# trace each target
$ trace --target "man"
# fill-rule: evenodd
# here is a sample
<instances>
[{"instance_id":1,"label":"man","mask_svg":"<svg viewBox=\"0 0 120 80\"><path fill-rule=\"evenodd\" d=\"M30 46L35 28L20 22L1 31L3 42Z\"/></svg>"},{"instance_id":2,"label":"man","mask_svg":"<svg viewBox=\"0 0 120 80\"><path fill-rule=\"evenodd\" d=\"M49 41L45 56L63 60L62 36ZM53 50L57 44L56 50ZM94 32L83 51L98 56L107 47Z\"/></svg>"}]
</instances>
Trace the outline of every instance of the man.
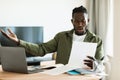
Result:
<instances>
[{"instance_id":1,"label":"man","mask_svg":"<svg viewBox=\"0 0 120 80\"><path fill-rule=\"evenodd\" d=\"M57 34L54 38L46 43L43 43L38 45L38 44L29 43L25 41L18 39L16 35L9 29L8 30L9 34L7 34L3 31L1 29L2 34L11 40L15 42L20 46L25 48L26 50L27 51L34 55L43 56L48 53L57 52L56 61L56 63L60 63L67 64L69 59L70 54L72 46L72 42L75 41L82 41L86 42L97 43L97 48L95 56L95 58L97 61L101 61L103 59L104 53L103 55L102 44L102 40L94 34L90 32L87 28L88 22L89 22L88 15L86 8L85 8L82 6L78 7L77 7L73 9L71 22L72 22L74 28L72 30L68 31L61 32ZM93 66L94 58L93 58L89 56L85 57L88 59L84 60L85 63L88 67L93 68Z\"/></svg>"}]
</instances>

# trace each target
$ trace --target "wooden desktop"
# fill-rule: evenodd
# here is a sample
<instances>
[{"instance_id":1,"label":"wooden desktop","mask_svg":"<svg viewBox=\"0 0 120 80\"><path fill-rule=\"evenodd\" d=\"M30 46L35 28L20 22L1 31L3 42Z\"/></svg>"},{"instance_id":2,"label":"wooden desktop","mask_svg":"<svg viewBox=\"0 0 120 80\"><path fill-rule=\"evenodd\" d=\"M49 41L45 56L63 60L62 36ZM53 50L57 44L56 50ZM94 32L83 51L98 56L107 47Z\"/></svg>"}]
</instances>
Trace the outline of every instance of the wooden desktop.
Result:
<instances>
[{"instance_id":1,"label":"wooden desktop","mask_svg":"<svg viewBox=\"0 0 120 80\"><path fill-rule=\"evenodd\" d=\"M16 73L3 71L0 65L0 80L48 80L46 79L53 80L99 80L100 78L100 76L92 75L73 75L63 74L54 76L40 73L26 74ZM54 64L54 61L43 61L45 62L41 62L41 66L44 66Z\"/></svg>"}]
</instances>

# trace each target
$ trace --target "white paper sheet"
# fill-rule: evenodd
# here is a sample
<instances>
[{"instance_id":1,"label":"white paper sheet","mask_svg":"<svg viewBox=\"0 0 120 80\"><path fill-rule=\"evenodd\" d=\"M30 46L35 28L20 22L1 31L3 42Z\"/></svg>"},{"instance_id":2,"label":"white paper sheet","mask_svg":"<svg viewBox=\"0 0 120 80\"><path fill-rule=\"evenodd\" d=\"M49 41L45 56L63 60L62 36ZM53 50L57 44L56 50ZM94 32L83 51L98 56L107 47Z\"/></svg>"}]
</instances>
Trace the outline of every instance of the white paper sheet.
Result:
<instances>
[{"instance_id":1,"label":"white paper sheet","mask_svg":"<svg viewBox=\"0 0 120 80\"><path fill-rule=\"evenodd\" d=\"M90 56L94 57L95 56L96 46L97 48L97 43L94 43L82 42L73 41L72 49L71 52L68 64L79 66L81 68L82 68L86 65L84 65L84 61L83 60L87 59L87 56Z\"/></svg>"},{"instance_id":2,"label":"white paper sheet","mask_svg":"<svg viewBox=\"0 0 120 80\"><path fill-rule=\"evenodd\" d=\"M58 75L64 73L68 71L73 70L80 67L76 66L72 66L68 64L57 68L56 68L42 72L40 73L43 73L53 75Z\"/></svg>"},{"instance_id":3,"label":"white paper sheet","mask_svg":"<svg viewBox=\"0 0 120 80\"><path fill-rule=\"evenodd\" d=\"M68 64L60 67L56 68L43 72L42 73L53 75L58 75L66 72L72 70L79 68L82 68L84 66L83 61L85 58L86 60L86 56L94 56L95 54L96 49L97 45L97 43L92 43L82 42L78 42L74 41L72 47L71 53Z\"/></svg>"}]
</instances>

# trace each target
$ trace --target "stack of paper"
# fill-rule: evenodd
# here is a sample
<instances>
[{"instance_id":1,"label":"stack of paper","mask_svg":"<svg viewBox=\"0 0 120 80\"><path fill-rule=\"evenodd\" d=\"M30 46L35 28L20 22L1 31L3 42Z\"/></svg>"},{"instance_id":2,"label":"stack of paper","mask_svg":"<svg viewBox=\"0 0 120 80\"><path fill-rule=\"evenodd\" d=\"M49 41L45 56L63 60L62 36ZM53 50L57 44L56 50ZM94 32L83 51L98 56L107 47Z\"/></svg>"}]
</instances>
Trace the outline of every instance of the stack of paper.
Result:
<instances>
[{"instance_id":1,"label":"stack of paper","mask_svg":"<svg viewBox=\"0 0 120 80\"><path fill-rule=\"evenodd\" d=\"M64 73L75 69L82 68L85 66L84 63L84 61L82 61L88 57L86 56L90 56L94 57L97 45L97 43L92 43L82 42L78 42L74 41L72 45L72 48L69 60L68 64L60 67L45 71L46 72L41 72L43 73L52 75L56 75Z\"/></svg>"}]
</instances>

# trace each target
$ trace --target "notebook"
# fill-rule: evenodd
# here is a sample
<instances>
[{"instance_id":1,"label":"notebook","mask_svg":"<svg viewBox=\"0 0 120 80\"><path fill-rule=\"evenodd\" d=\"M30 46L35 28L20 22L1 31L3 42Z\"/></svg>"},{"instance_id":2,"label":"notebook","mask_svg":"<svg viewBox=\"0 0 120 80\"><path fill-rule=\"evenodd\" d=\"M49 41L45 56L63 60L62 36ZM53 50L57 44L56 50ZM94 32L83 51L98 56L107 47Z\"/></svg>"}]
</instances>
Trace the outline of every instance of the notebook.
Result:
<instances>
[{"instance_id":1,"label":"notebook","mask_svg":"<svg viewBox=\"0 0 120 80\"><path fill-rule=\"evenodd\" d=\"M22 73L32 73L39 72L43 71L40 69L40 65L38 66L31 66L33 67L30 66L28 67L26 59L25 49L21 47L0 47L0 54L2 69L5 71L13 72Z\"/></svg>"}]
</instances>

